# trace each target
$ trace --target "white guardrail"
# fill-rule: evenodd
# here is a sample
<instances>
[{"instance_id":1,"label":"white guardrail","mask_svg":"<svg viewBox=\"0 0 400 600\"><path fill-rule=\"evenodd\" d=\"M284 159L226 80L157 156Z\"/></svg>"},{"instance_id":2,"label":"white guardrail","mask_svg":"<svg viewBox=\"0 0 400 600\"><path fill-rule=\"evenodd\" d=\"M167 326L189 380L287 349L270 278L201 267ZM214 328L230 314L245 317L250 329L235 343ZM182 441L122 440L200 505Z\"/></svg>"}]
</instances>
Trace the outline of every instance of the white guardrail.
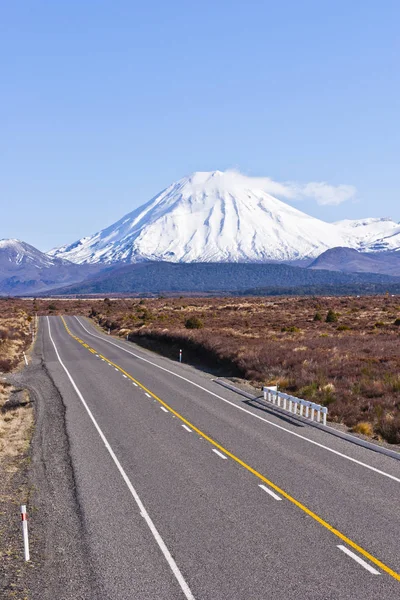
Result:
<instances>
[{"instance_id":1,"label":"white guardrail","mask_svg":"<svg viewBox=\"0 0 400 600\"><path fill-rule=\"evenodd\" d=\"M307 418L313 421L321 422L321 415L323 425L326 425L327 415L328 411L327 407L322 406L309 401L303 400L285 393L278 391L276 386L263 387L264 399L267 401L293 414Z\"/></svg>"}]
</instances>

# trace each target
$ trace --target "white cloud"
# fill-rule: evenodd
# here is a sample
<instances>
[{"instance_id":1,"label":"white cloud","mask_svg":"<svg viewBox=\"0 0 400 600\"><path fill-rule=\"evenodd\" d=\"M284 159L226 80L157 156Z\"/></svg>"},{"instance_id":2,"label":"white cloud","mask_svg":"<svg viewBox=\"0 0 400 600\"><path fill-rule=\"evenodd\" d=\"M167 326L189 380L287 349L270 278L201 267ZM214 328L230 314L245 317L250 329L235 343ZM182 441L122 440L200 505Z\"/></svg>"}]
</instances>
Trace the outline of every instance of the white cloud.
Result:
<instances>
[{"instance_id":1,"label":"white cloud","mask_svg":"<svg viewBox=\"0 0 400 600\"><path fill-rule=\"evenodd\" d=\"M267 177L248 177L232 169L231 173L235 175L238 183L249 184L249 179L251 179L251 185L279 198L283 198L296 201L297 200L311 199L316 201L320 205L338 205L350 200L355 200L357 190L355 186L345 184L341 184L336 186L323 182L316 182L302 183L290 181L288 182L279 182Z\"/></svg>"}]
</instances>

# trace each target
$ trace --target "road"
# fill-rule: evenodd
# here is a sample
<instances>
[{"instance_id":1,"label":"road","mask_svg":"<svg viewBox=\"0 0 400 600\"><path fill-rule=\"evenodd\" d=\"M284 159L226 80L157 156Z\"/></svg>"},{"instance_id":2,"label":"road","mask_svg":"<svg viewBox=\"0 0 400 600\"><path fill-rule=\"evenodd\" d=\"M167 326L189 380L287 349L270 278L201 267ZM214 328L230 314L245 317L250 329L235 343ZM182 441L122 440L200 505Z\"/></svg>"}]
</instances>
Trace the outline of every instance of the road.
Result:
<instances>
[{"instance_id":1,"label":"road","mask_svg":"<svg viewBox=\"0 0 400 600\"><path fill-rule=\"evenodd\" d=\"M361 447L258 406L214 382L211 375L157 355L128 342L105 335L83 317L52 317L40 319L41 345L44 363L62 396L77 496L83 517L83 530L97 586L93 597L111 600L146 599L248 600L253 599L371 599L400 597L400 502L400 461Z\"/></svg>"}]
</instances>

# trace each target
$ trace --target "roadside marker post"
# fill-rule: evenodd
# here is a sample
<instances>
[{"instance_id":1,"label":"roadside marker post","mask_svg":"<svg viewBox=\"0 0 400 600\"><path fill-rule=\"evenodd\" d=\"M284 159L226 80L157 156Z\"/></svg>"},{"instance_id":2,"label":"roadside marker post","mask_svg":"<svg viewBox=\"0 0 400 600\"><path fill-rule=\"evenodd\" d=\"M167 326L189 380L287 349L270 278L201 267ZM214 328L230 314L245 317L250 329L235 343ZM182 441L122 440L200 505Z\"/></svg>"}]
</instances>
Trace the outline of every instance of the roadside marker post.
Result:
<instances>
[{"instance_id":1,"label":"roadside marker post","mask_svg":"<svg viewBox=\"0 0 400 600\"><path fill-rule=\"evenodd\" d=\"M26 366L28 366L28 362L25 352L23 352L23 355Z\"/></svg>"},{"instance_id":2,"label":"roadside marker post","mask_svg":"<svg viewBox=\"0 0 400 600\"><path fill-rule=\"evenodd\" d=\"M24 557L25 561L29 561L30 559L29 545L28 532L27 516L26 509L26 505L21 505L21 513L22 527L23 535L24 553Z\"/></svg>"},{"instance_id":3,"label":"roadside marker post","mask_svg":"<svg viewBox=\"0 0 400 600\"><path fill-rule=\"evenodd\" d=\"M179 352L179 361L181 364L182 360L182 349L180 349Z\"/></svg>"}]
</instances>

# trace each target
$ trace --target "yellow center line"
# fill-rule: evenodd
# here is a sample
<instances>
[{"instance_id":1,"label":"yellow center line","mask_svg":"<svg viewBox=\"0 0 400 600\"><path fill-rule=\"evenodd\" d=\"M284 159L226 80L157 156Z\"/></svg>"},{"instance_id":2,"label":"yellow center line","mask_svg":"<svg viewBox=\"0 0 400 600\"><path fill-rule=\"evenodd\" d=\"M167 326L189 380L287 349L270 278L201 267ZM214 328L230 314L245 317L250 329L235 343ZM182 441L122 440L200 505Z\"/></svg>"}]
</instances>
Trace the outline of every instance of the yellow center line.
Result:
<instances>
[{"instance_id":1,"label":"yellow center line","mask_svg":"<svg viewBox=\"0 0 400 600\"><path fill-rule=\"evenodd\" d=\"M227 449L203 432L146 387L139 381L133 377L121 367L90 347L82 340L71 333L63 317L61 317L66 330L71 337L113 366L135 383L185 424L215 447L224 453L241 466L273 489L341 540L350 546L370 561L398 581L400 581L400 574L392 569L342 533L296 499Z\"/></svg>"}]
</instances>

